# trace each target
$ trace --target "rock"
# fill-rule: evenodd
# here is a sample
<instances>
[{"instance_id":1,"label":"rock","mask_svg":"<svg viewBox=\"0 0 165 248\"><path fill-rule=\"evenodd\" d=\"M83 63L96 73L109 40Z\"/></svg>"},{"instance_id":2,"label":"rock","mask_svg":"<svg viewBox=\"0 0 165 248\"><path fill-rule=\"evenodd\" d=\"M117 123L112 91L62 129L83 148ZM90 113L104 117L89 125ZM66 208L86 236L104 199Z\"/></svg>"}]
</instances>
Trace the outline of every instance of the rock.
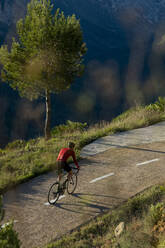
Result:
<instances>
[{"instance_id":1,"label":"rock","mask_svg":"<svg viewBox=\"0 0 165 248\"><path fill-rule=\"evenodd\" d=\"M115 231L115 235L116 237L120 236L120 235L123 231L125 226L124 223L125 222L121 222L116 228Z\"/></svg>"}]
</instances>

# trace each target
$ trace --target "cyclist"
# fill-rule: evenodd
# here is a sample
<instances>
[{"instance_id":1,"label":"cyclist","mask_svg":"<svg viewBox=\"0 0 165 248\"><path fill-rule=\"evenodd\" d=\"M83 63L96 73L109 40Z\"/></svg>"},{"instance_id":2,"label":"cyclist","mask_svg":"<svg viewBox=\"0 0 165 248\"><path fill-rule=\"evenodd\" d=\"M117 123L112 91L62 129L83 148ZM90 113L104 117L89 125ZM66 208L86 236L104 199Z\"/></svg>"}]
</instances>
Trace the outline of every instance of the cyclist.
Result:
<instances>
[{"instance_id":1,"label":"cyclist","mask_svg":"<svg viewBox=\"0 0 165 248\"><path fill-rule=\"evenodd\" d=\"M62 176L62 169L63 169L68 172L68 179L69 181L72 176L72 170L68 163L67 164L67 159L70 157L72 157L75 164L78 169L79 169L79 166L77 161L76 158L74 150L75 144L73 142L69 142L68 144L68 148L63 148L61 149L57 158L58 177L59 182L59 184Z\"/></svg>"}]
</instances>

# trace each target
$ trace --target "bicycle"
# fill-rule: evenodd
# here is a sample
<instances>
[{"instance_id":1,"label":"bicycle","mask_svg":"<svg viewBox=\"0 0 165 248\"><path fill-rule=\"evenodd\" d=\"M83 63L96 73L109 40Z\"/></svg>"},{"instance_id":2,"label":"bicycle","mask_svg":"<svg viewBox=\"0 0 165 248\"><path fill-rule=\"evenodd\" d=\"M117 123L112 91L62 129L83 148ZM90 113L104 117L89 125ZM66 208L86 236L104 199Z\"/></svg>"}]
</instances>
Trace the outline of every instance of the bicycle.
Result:
<instances>
[{"instance_id":1,"label":"bicycle","mask_svg":"<svg viewBox=\"0 0 165 248\"><path fill-rule=\"evenodd\" d=\"M58 200L60 196L64 194L66 189L68 194L73 194L76 188L77 184L77 180L78 180L77 176L79 171L79 169L74 167L70 167L72 168L72 172L73 174L69 181L67 177L61 186L61 188L58 181L52 184L49 189L48 194L48 200L49 204L54 205Z\"/></svg>"}]
</instances>

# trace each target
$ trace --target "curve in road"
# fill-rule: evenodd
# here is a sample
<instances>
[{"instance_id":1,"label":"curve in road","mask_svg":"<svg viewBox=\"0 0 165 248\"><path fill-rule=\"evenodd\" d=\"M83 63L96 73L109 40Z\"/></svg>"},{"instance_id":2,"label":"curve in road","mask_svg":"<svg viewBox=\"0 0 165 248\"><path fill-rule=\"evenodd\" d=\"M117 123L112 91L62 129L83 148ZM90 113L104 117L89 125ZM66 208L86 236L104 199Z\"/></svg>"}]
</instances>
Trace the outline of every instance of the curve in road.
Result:
<instances>
[{"instance_id":1,"label":"curve in road","mask_svg":"<svg viewBox=\"0 0 165 248\"><path fill-rule=\"evenodd\" d=\"M47 201L47 195L49 186L54 182L57 173L53 172L38 177L15 188L7 192L4 196L4 206L6 211L5 222L8 222L11 218L18 221L14 225L15 230L19 233L19 237L22 243L22 248L36 247L40 247L57 238L96 216L110 210L121 203L139 192L152 185L165 180L165 168L164 164L165 156L165 122L152 126L117 134L102 138L85 147L82 151L81 156L89 156L80 161L81 169L79 175L78 186L74 195L64 197L55 206L45 205Z\"/></svg>"}]
</instances>

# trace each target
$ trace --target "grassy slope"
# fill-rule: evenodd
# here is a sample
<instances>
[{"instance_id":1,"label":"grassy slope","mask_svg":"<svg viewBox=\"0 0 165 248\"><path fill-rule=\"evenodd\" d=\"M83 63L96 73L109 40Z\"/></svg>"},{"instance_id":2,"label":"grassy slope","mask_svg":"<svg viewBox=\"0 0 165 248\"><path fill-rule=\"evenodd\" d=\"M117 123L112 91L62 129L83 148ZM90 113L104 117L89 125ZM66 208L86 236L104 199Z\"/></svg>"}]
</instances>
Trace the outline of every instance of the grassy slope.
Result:
<instances>
[{"instance_id":1,"label":"grassy slope","mask_svg":"<svg viewBox=\"0 0 165 248\"><path fill-rule=\"evenodd\" d=\"M76 149L77 157L79 158L80 151L83 146L100 137L111 134L116 132L123 131L146 126L165 120L165 112L158 108L142 107L137 107L126 112L121 115L109 123L102 123L95 126L91 127L84 131L79 130L68 132L68 130L58 134L47 142L42 138L31 140L27 142L19 140L9 144L6 148L0 151L0 194L11 187L27 180L40 174L56 169L56 162L57 155L61 147L65 147L70 139L76 143L77 151Z\"/></svg>"},{"instance_id":2,"label":"grassy slope","mask_svg":"<svg viewBox=\"0 0 165 248\"><path fill-rule=\"evenodd\" d=\"M155 186L134 197L121 206L101 216L97 217L97 219L90 222L90 223L83 226L76 231L69 235L63 236L63 238L53 243L46 246L45 248L113 248L155 248L153 247L161 248L165 248L165 186ZM117 238L115 235L115 230L120 222L124 222L125 227L122 233Z\"/></svg>"}]
</instances>

